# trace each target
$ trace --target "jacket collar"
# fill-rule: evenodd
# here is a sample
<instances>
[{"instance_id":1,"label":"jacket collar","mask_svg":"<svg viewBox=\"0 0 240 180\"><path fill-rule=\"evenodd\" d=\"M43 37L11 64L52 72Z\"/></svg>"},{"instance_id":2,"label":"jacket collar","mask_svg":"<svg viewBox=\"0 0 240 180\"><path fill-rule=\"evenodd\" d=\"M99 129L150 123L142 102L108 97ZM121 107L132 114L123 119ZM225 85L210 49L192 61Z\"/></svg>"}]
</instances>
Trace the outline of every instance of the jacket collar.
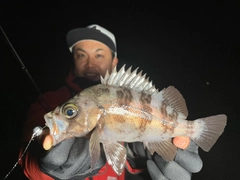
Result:
<instances>
[{"instance_id":1,"label":"jacket collar","mask_svg":"<svg viewBox=\"0 0 240 180\"><path fill-rule=\"evenodd\" d=\"M76 92L76 93L81 91L86 88L102 83L99 81L95 81L97 82L91 81L85 78L77 77L76 76L74 73L73 68L69 73L66 79L66 83L67 85L71 90Z\"/></svg>"}]
</instances>

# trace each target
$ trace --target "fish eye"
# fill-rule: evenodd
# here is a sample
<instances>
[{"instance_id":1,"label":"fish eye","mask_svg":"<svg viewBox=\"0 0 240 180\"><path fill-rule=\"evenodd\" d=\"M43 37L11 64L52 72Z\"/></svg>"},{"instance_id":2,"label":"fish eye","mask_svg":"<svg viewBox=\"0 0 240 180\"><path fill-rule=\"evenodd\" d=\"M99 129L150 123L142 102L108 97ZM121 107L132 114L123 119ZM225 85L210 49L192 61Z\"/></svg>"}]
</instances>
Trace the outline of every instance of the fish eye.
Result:
<instances>
[{"instance_id":1,"label":"fish eye","mask_svg":"<svg viewBox=\"0 0 240 180\"><path fill-rule=\"evenodd\" d=\"M76 117L78 113L78 109L77 106L71 103L69 103L63 106L61 111L64 116L69 119Z\"/></svg>"}]
</instances>

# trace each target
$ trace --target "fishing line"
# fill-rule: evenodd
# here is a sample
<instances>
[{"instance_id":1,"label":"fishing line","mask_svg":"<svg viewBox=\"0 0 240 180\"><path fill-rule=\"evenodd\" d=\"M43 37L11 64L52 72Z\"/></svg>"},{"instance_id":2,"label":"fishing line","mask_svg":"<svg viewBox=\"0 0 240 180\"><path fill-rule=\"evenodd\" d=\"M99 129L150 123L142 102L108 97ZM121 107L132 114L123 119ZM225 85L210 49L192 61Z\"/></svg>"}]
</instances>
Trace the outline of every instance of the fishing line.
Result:
<instances>
[{"instance_id":1,"label":"fishing line","mask_svg":"<svg viewBox=\"0 0 240 180\"><path fill-rule=\"evenodd\" d=\"M12 168L6 175L4 178L4 180L7 179L7 178L12 172L16 167L22 159L22 158L25 154L29 146L34 139L36 137L40 135L41 135L42 132L45 127L46 129L46 126L42 127L37 126L38 127L36 127L33 129L33 133L30 139L23 152L19 159L17 161Z\"/></svg>"}]
</instances>

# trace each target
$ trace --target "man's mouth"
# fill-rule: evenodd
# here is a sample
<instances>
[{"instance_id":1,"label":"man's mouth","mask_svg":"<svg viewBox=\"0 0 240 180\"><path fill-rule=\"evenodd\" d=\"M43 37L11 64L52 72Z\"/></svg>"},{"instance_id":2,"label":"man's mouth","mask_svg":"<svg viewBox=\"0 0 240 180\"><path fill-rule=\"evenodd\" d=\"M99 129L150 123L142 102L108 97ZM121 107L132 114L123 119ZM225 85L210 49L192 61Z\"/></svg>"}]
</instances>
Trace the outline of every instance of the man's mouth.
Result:
<instances>
[{"instance_id":1,"label":"man's mouth","mask_svg":"<svg viewBox=\"0 0 240 180\"><path fill-rule=\"evenodd\" d=\"M90 80L93 81L99 81L100 79L100 75L97 73L85 73L85 77Z\"/></svg>"}]
</instances>

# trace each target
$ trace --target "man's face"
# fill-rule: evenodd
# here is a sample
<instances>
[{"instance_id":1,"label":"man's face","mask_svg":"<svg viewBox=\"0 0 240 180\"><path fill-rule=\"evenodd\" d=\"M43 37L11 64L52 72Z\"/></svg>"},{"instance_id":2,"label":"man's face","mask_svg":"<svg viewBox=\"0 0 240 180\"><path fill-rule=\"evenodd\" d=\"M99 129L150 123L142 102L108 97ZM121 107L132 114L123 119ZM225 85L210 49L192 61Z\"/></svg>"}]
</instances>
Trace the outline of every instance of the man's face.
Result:
<instances>
[{"instance_id":1,"label":"man's face","mask_svg":"<svg viewBox=\"0 0 240 180\"><path fill-rule=\"evenodd\" d=\"M112 53L108 46L100 42L93 40L84 40L79 42L75 45L73 49L73 53L75 68L75 72L76 76L80 77L84 77L90 80L95 81L99 81L100 79L100 75L104 77L107 70L109 70L110 73L117 64L118 62L117 58L112 59Z\"/></svg>"}]
</instances>

